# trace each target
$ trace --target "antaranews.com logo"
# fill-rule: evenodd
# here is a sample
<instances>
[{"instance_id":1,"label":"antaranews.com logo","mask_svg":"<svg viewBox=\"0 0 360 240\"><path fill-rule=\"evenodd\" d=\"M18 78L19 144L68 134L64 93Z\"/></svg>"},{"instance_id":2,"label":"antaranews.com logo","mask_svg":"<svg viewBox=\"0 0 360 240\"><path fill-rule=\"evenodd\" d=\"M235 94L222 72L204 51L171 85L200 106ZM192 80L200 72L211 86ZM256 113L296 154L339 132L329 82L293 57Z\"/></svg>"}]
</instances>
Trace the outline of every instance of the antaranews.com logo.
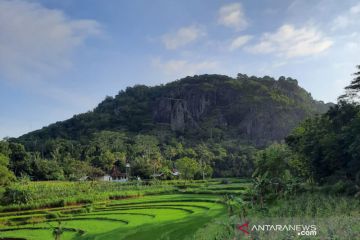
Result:
<instances>
[{"instance_id":1,"label":"antaranews.com logo","mask_svg":"<svg viewBox=\"0 0 360 240\"><path fill-rule=\"evenodd\" d=\"M272 224L268 224L250 225L249 222L245 222L245 223L241 225L237 225L237 229L242 232L246 235L251 235L252 232L259 231L267 232L274 231L281 232L288 231L286 232L293 231L295 235L303 236L316 236L317 234L317 229L316 225L312 225L294 224L296 225L288 224L278 224L274 225Z\"/></svg>"}]
</instances>

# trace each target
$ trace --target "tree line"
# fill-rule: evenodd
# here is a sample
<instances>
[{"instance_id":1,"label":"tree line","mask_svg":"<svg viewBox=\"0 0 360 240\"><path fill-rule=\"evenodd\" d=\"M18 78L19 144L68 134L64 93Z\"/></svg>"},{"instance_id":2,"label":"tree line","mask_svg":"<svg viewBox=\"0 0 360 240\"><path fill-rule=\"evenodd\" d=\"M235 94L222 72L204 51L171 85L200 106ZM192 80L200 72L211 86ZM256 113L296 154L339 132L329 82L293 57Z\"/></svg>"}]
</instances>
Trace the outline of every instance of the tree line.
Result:
<instances>
[{"instance_id":1,"label":"tree line","mask_svg":"<svg viewBox=\"0 0 360 240\"><path fill-rule=\"evenodd\" d=\"M242 145L235 141L219 143L209 142L190 143L180 138L171 138L161 141L156 135L142 134L135 135L119 131L102 131L94 134L87 144L64 139L51 139L36 148L41 151L31 151L22 144L10 139L0 141L1 162L5 170L8 166L8 180L12 176L29 178L33 180L77 180L86 175L91 179L110 173L115 169L125 174L126 163L130 165L131 175L149 179L155 176L165 179L173 178L174 171L180 172L180 178L191 179L195 178L200 179L216 176L251 176L255 148L247 145Z\"/></svg>"},{"instance_id":2,"label":"tree line","mask_svg":"<svg viewBox=\"0 0 360 240\"><path fill-rule=\"evenodd\" d=\"M358 71L350 85L345 88L345 94L339 97L337 104L331 107L326 113L317 115L304 121L287 136L283 144L274 143L265 149L259 151L255 157L254 188L256 201L262 204L265 198L275 198L289 194L294 194L305 184L312 186L323 186L326 191L331 191L338 194L345 194L354 196L360 196L360 106L359 102L360 84L360 72ZM360 71L360 65L356 67Z\"/></svg>"},{"instance_id":3,"label":"tree line","mask_svg":"<svg viewBox=\"0 0 360 240\"><path fill-rule=\"evenodd\" d=\"M124 131L102 131L92 134L88 140L77 141L59 138L24 145L15 139L6 139L0 142L0 183L3 185L17 178L25 177L34 180L77 180L83 176L94 178L109 173L115 168L121 172L125 172L126 163L131 165L131 175L143 178L151 178L158 175L165 179L173 178L172 172L179 171L182 178L191 179L195 178L199 179L211 177L248 177L252 175L257 179L259 185L270 179L279 186L296 181L307 181L321 184L328 183L349 186L350 191L354 191L360 179L360 108L358 98L360 90L360 72L358 71L350 85L346 87L345 95L340 96L338 102L325 113L316 115L304 121L281 143L275 143L264 149L257 149L249 145L244 145L237 139L218 141L211 139L204 141L196 141L169 134L163 135L161 131L142 134L136 134Z\"/></svg>"}]
</instances>

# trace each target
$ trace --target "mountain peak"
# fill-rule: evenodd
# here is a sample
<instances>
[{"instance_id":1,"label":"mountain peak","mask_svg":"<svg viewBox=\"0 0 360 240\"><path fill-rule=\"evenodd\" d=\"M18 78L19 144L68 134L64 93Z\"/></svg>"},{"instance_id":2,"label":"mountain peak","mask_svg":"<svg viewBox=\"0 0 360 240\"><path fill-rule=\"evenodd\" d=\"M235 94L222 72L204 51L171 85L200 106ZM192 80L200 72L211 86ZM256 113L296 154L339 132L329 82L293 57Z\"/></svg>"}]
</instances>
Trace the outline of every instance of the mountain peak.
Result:
<instances>
[{"instance_id":1,"label":"mountain peak","mask_svg":"<svg viewBox=\"0 0 360 240\"><path fill-rule=\"evenodd\" d=\"M230 139L238 139L251 144L262 146L274 141L280 141L301 121L314 114L326 111L330 105L313 99L309 93L299 86L296 79L281 77L277 80L268 76L260 78L239 73L235 79L225 75L205 74L186 77L163 85L151 87L143 85L136 85L121 91L114 97L107 97L91 112L76 115L72 118L62 122L58 122L42 129L24 135L19 139L24 141L35 138L43 139L60 138L79 140L96 132L104 130L123 131L134 133L152 133L161 131L173 134L182 135L195 140L211 138L215 140Z\"/></svg>"}]
</instances>

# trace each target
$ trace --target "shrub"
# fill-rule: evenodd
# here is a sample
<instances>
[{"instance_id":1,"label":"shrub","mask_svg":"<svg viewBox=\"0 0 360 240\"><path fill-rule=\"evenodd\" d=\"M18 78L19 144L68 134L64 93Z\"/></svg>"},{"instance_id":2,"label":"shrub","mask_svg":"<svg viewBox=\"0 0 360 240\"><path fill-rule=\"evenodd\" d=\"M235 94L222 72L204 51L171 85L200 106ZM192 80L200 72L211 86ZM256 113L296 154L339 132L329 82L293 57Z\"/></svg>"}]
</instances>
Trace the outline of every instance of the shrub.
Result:
<instances>
[{"instance_id":1,"label":"shrub","mask_svg":"<svg viewBox=\"0 0 360 240\"><path fill-rule=\"evenodd\" d=\"M228 179L222 179L220 183L221 184L229 184L230 183Z\"/></svg>"},{"instance_id":2,"label":"shrub","mask_svg":"<svg viewBox=\"0 0 360 240\"><path fill-rule=\"evenodd\" d=\"M58 212L48 212L48 215L47 213L46 218L51 219L56 219L60 217L60 213Z\"/></svg>"},{"instance_id":3,"label":"shrub","mask_svg":"<svg viewBox=\"0 0 360 240\"><path fill-rule=\"evenodd\" d=\"M2 204L6 205L13 204L25 204L29 203L32 199L32 195L30 190L13 188L14 187L7 187L5 191L1 200Z\"/></svg>"}]
</instances>

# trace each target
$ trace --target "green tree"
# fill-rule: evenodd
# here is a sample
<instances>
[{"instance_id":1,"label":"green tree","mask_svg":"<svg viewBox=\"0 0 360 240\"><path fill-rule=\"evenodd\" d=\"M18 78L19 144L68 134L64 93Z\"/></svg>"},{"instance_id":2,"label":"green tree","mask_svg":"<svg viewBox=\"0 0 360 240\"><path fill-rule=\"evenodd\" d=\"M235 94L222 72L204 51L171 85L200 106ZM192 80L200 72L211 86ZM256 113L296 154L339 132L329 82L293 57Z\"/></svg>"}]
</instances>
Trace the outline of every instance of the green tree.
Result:
<instances>
[{"instance_id":1,"label":"green tree","mask_svg":"<svg viewBox=\"0 0 360 240\"><path fill-rule=\"evenodd\" d=\"M39 159L35 159L33 168L34 176L35 180L63 180L65 179L63 170L61 166L59 165L57 161L38 158Z\"/></svg>"},{"instance_id":2,"label":"green tree","mask_svg":"<svg viewBox=\"0 0 360 240\"><path fill-rule=\"evenodd\" d=\"M132 148L133 157L132 162L132 171L134 175L138 175L142 177L148 178L162 167L162 157L159 146L159 143L156 137L149 135L137 135L134 140L135 141L131 148Z\"/></svg>"},{"instance_id":3,"label":"green tree","mask_svg":"<svg viewBox=\"0 0 360 240\"><path fill-rule=\"evenodd\" d=\"M340 101L326 113L309 119L302 123L286 139L287 143L293 151L297 153L306 162L310 164L316 182L322 182L337 181L341 179L347 181L349 180L354 181L358 172L360 171L359 157L360 147L359 149L360 137L360 107L359 105L343 101Z\"/></svg>"},{"instance_id":4,"label":"green tree","mask_svg":"<svg viewBox=\"0 0 360 240\"><path fill-rule=\"evenodd\" d=\"M256 168L254 174L256 176L261 176L267 174L267 176L271 178L275 178L283 180L288 177L288 170L292 176L296 176L303 172L307 172L309 167L304 164L300 164L299 160L297 155L290 150L287 145L274 143L265 149L258 152L256 156L255 163Z\"/></svg>"},{"instance_id":5,"label":"green tree","mask_svg":"<svg viewBox=\"0 0 360 240\"><path fill-rule=\"evenodd\" d=\"M30 158L29 154L25 149L23 145L21 144L10 142L9 145L10 153L9 158L10 156L10 168L14 173L17 176L26 175L30 175L32 174Z\"/></svg>"},{"instance_id":6,"label":"green tree","mask_svg":"<svg viewBox=\"0 0 360 240\"><path fill-rule=\"evenodd\" d=\"M300 178L305 179L308 175L308 166L299 161L298 155L291 151L289 147L285 144L279 144L275 143L263 150L259 151L256 157L255 164L256 169L253 175L254 187L253 192L256 200L262 205L266 199L278 198L284 196L293 195L297 191ZM302 175L303 172L307 172L306 176Z\"/></svg>"},{"instance_id":7,"label":"green tree","mask_svg":"<svg viewBox=\"0 0 360 240\"><path fill-rule=\"evenodd\" d=\"M108 150L106 150L102 152L101 151L100 155L96 156L95 155L91 161L91 162L93 166L101 169L106 172L109 172L112 168L115 162L116 162L116 158L114 154Z\"/></svg>"},{"instance_id":8,"label":"green tree","mask_svg":"<svg viewBox=\"0 0 360 240\"><path fill-rule=\"evenodd\" d=\"M162 179L170 179L172 178L172 174L171 174L172 172L170 168L168 166L164 165L159 171L163 174L162 177Z\"/></svg>"},{"instance_id":9,"label":"green tree","mask_svg":"<svg viewBox=\"0 0 360 240\"><path fill-rule=\"evenodd\" d=\"M179 151L180 149L171 145L165 145L164 147L163 154L166 159L172 161L179 153Z\"/></svg>"},{"instance_id":10,"label":"green tree","mask_svg":"<svg viewBox=\"0 0 360 240\"><path fill-rule=\"evenodd\" d=\"M210 165L213 159L214 159L214 155L204 143L197 145L195 149L196 152L199 160L199 165L203 181L205 178L206 177L211 177L212 171L212 169Z\"/></svg>"},{"instance_id":11,"label":"green tree","mask_svg":"<svg viewBox=\"0 0 360 240\"><path fill-rule=\"evenodd\" d=\"M357 65L357 72L356 72L352 75L356 76L354 78L349 85L345 87L345 94L340 96L339 99L340 101L343 100L351 102L355 102L359 100L359 94L358 94L360 91L360 65Z\"/></svg>"},{"instance_id":12,"label":"green tree","mask_svg":"<svg viewBox=\"0 0 360 240\"><path fill-rule=\"evenodd\" d=\"M8 185L11 181L15 180L15 176L14 175L8 168L9 162L9 158L3 154L1 152L0 155L0 186L4 186Z\"/></svg>"},{"instance_id":13,"label":"green tree","mask_svg":"<svg viewBox=\"0 0 360 240\"><path fill-rule=\"evenodd\" d=\"M112 152L126 152L128 139L125 133L121 132L107 131L100 131L102 132L95 133L92 140L90 144L98 147L103 150L108 150Z\"/></svg>"},{"instance_id":14,"label":"green tree","mask_svg":"<svg viewBox=\"0 0 360 240\"><path fill-rule=\"evenodd\" d=\"M188 157L184 157L182 158L177 160L177 167L180 173L182 178L187 180L194 179L195 174L199 172L200 167L197 161L194 159Z\"/></svg>"},{"instance_id":15,"label":"green tree","mask_svg":"<svg viewBox=\"0 0 360 240\"><path fill-rule=\"evenodd\" d=\"M8 142L4 140L0 140L0 153L4 154L5 156L9 156L11 152L9 148L9 144Z\"/></svg>"}]
</instances>

